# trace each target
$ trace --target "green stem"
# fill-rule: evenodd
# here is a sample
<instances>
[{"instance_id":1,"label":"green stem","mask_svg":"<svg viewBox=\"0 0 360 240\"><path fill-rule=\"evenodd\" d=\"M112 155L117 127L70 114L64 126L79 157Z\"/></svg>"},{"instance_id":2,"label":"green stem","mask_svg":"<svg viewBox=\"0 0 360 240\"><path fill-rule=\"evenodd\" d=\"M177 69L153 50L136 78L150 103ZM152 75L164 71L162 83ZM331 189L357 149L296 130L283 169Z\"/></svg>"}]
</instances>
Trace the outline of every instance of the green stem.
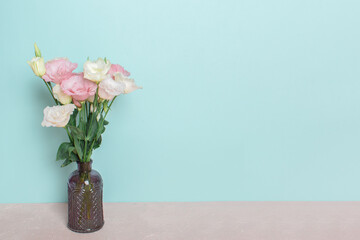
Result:
<instances>
[{"instance_id":1,"label":"green stem","mask_svg":"<svg viewBox=\"0 0 360 240\"><path fill-rule=\"evenodd\" d=\"M43 79L42 79L45 84L47 87L50 93L56 104L57 106L59 104L57 100L56 99L53 94L51 84L49 88L49 84Z\"/></svg>"},{"instance_id":2,"label":"green stem","mask_svg":"<svg viewBox=\"0 0 360 240\"><path fill-rule=\"evenodd\" d=\"M85 138L85 144L83 157L83 161L86 162L87 150L87 142L88 142Z\"/></svg>"},{"instance_id":3,"label":"green stem","mask_svg":"<svg viewBox=\"0 0 360 240\"><path fill-rule=\"evenodd\" d=\"M87 119L89 121L91 113L91 103L89 102L87 102L87 108L88 112Z\"/></svg>"},{"instance_id":4,"label":"green stem","mask_svg":"<svg viewBox=\"0 0 360 240\"><path fill-rule=\"evenodd\" d=\"M66 131L71 142L73 142L73 139L70 134L67 126L64 127Z\"/></svg>"},{"instance_id":5,"label":"green stem","mask_svg":"<svg viewBox=\"0 0 360 240\"><path fill-rule=\"evenodd\" d=\"M89 149L89 153L87 157L87 161L90 161L90 159L93 147L96 141L96 137L92 142L90 147ZM112 105L116 97L117 96L115 96L108 107L107 111L106 111L103 119L101 124L103 124L103 123L105 120L105 118L107 114L110 110L111 105ZM94 101L94 104L96 99L97 101L97 94L96 92L96 97ZM97 108L96 111L96 115L98 111L98 110ZM101 113L102 115L102 112Z\"/></svg>"},{"instance_id":6,"label":"green stem","mask_svg":"<svg viewBox=\"0 0 360 240\"><path fill-rule=\"evenodd\" d=\"M53 89L51 83L52 82L47 82L47 83L49 86L50 87L53 98L54 99L56 104L59 105L61 105L61 103L57 100L53 94Z\"/></svg>"},{"instance_id":7,"label":"green stem","mask_svg":"<svg viewBox=\"0 0 360 240\"><path fill-rule=\"evenodd\" d=\"M49 86L51 90L53 90L52 87L51 83L50 82L46 82Z\"/></svg>"},{"instance_id":8,"label":"green stem","mask_svg":"<svg viewBox=\"0 0 360 240\"><path fill-rule=\"evenodd\" d=\"M108 108L104 116L103 121L104 121L107 115L110 110L111 106L116 98L118 96L115 96L112 100L109 106L108 107Z\"/></svg>"},{"instance_id":9,"label":"green stem","mask_svg":"<svg viewBox=\"0 0 360 240\"><path fill-rule=\"evenodd\" d=\"M87 120L88 112L87 103L86 101L84 105L85 111L85 116Z\"/></svg>"},{"instance_id":10,"label":"green stem","mask_svg":"<svg viewBox=\"0 0 360 240\"><path fill-rule=\"evenodd\" d=\"M90 125L91 127L94 120L97 116L98 108L99 110L98 103L98 89L97 87L93 103L93 112L91 113L91 117L90 121L91 121ZM85 151L85 156L84 158L86 162L89 162L90 160L91 155L93 146L95 142L96 138L92 141L92 143L89 149L89 153L87 155ZM86 145L86 142L85 143Z\"/></svg>"},{"instance_id":11,"label":"green stem","mask_svg":"<svg viewBox=\"0 0 360 240\"><path fill-rule=\"evenodd\" d=\"M89 149L89 153L87 158L87 162L90 162L90 159L92 152L93 147L96 139L95 138L92 142L92 143Z\"/></svg>"},{"instance_id":12,"label":"green stem","mask_svg":"<svg viewBox=\"0 0 360 240\"><path fill-rule=\"evenodd\" d=\"M99 89L97 86L96 93L94 99L94 105L96 108L97 111L98 103L98 89ZM95 109L94 110L95 112Z\"/></svg>"},{"instance_id":13,"label":"green stem","mask_svg":"<svg viewBox=\"0 0 360 240\"><path fill-rule=\"evenodd\" d=\"M81 115L80 113L81 119L79 120L83 122L84 129L80 129L83 130L85 134L85 138L84 141L85 143L83 151L83 157L82 161L85 162L86 160L87 146L87 142L88 142L86 138L87 134L87 109L86 102L82 102L81 104L82 106L81 111Z\"/></svg>"}]
</instances>

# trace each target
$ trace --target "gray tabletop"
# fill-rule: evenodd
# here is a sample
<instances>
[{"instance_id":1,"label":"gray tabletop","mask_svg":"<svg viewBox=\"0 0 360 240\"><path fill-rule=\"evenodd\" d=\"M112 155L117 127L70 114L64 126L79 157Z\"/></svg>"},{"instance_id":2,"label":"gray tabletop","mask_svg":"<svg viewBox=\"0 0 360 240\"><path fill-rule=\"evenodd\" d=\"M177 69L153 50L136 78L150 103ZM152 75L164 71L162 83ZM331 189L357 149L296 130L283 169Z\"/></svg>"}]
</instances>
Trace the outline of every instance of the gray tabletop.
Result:
<instances>
[{"instance_id":1,"label":"gray tabletop","mask_svg":"<svg viewBox=\"0 0 360 240\"><path fill-rule=\"evenodd\" d=\"M50 240L92 239L101 240L109 239L134 240L211 240L298 240L345 240L349 239L360 240L360 202L186 202L168 202L164 203L104 203L105 226L99 231L94 233L82 234L72 232L66 228L67 216L67 204L63 203L31 204L0 204L0 239L12 240L23 239L29 240L33 239L39 240L43 239Z\"/></svg>"}]
</instances>

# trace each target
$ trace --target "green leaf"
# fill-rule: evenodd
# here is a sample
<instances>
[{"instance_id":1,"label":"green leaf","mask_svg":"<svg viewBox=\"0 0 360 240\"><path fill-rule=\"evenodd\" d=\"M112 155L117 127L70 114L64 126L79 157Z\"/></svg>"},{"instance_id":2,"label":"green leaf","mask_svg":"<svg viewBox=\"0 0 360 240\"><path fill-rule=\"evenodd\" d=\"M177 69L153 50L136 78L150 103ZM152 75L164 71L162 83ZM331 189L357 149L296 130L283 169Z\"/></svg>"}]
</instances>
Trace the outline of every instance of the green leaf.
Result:
<instances>
[{"instance_id":1,"label":"green leaf","mask_svg":"<svg viewBox=\"0 0 360 240\"><path fill-rule=\"evenodd\" d=\"M96 136L98 128L98 123L96 119L96 115L94 114L92 114L92 116L88 124L89 124L87 133L86 140L91 141L92 141L95 136Z\"/></svg>"},{"instance_id":2,"label":"green leaf","mask_svg":"<svg viewBox=\"0 0 360 240\"><path fill-rule=\"evenodd\" d=\"M66 159L61 166L62 167L64 167L70 164L71 163L73 162L69 159Z\"/></svg>"},{"instance_id":3,"label":"green leaf","mask_svg":"<svg viewBox=\"0 0 360 240\"><path fill-rule=\"evenodd\" d=\"M74 143L76 151L80 159L82 159L83 155L83 153L82 148L78 139L74 138Z\"/></svg>"},{"instance_id":4,"label":"green leaf","mask_svg":"<svg viewBox=\"0 0 360 240\"><path fill-rule=\"evenodd\" d=\"M80 161L80 160L77 155L73 152L71 152L69 158L67 158L73 162L77 162Z\"/></svg>"},{"instance_id":5,"label":"green leaf","mask_svg":"<svg viewBox=\"0 0 360 240\"><path fill-rule=\"evenodd\" d=\"M78 109L76 108L73 112L73 113L70 117L70 119L68 123L69 126L76 126L76 118L78 113Z\"/></svg>"},{"instance_id":6,"label":"green leaf","mask_svg":"<svg viewBox=\"0 0 360 240\"><path fill-rule=\"evenodd\" d=\"M100 120L99 125L96 137L98 139L105 130L105 128L103 124L102 125Z\"/></svg>"},{"instance_id":7,"label":"green leaf","mask_svg":"<svg viewBox=\"0 0 360 240\"><path fill-rule=\"evenodd\" d=\"M103 126L108 124L108 121L104 120L104 118L102 115L101 117L98 124L99 124L97 133L96 137L99 138L101 135L102 134L105 132L105 126Z\"/></svg>"},{"instance_id":8,"label":"green leaf","mask_svg":"<svg viewBox=\"0 0 360 240\"><path fill-rule=\"evenodd\" d=\"M63 143L59 146L57 153L56 160L56 161L68 158L69 157L71 152L75 149L73 145L71 143L65 142Z\"/></svg>"},{"instance_id":9,"label":"green leaf","mask_svg":"<svg viewBox=\"0 0 360 240\"><path fill-rule=\"evenodd\" d=\"M72 136L75 138L83 140L85 139L85 135L83 131L80 129L74 126L72 126L70 125L69 127L71 131Z\"/></svg>"},{"instance_id":10,"label":"green leaf","mask_svg":"<svg viewBox=\"0 0 360 240\"><path fill-rule=\"evenodd\" d=\"M86 112L85 108L86 108L84 101L82 104L81 102L81 109L79 113L79 122L78 129L79 129L85 133L86 131L86 125L87 119ZM85 139L85 135L84 133L84 137Z\"/></svg>"},{"instance_id":11,"label":"green leaf","mask_svg":"<svg viewBox=\"0 0 360 240\"><path fill-rule=\"evenodd\" d=\"M64 167L68 165L73 162L77 162L80 161L78 157L74 152L70 152L69 156L67 157L61 166L62 167Z\"/></svg>"},{"instance_id":12,"label":"green leaf","mask_svg":"<svg viewBox=\"0 0 360 240\"><path fill-rule=\"evenodd\" d=\"M96 141L94 144L93 149L98 149L96 148L100 147L102 140L102 136L100 136Z\"/></svg>"}]
</instances>

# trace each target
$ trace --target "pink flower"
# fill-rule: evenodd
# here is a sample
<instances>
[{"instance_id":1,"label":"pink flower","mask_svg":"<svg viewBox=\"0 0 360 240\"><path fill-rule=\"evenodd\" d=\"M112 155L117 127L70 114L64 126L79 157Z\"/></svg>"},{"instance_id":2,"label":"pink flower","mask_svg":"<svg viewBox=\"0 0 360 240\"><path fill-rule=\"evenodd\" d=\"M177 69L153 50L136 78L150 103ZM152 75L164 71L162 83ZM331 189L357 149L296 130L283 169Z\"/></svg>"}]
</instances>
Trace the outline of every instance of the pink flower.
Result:
<instances>
[{"instance_id":1,"label":"pink flower","mask_svg":"<svg viewBox=\"0 0 360 240\"><path fill-rule=\"evenodd\" d=\"M109 69L108 74L110 74L110 76L114 78L114 73L119 72L125 76L127 77L130 76L130 73L124 69L121 65L116 64L112 64L110 70Z\"/></svg>"},{"instance_id":2,"label":"pink flower","mask_svg":"<svg viewBox=\"0 0 360 240\"><path fill-rule=\"evenodd\" d=\"M86 79L83 77L83 73L79 73L77 74L73 74L69 79L62 81L61 86L62 91L66 94L72 96L73 100L75 100L74 103L77 101L83 101L87 99L89 97L95 95L97 87L97 84L91 81Z\"/></svg>"},{"instance_id":3,"label":"pink flower","mask_svg":"<svg viewBox=\"0 0 360 240\"><path fill-rule=\"evenodd\" d=\"M43 79L47 82L53 82L56 84L61 84L61 82L70 78L73 74L72 72L78 67L77 63L73 63L71 62L66 58L58 58L49 61L45 64L46 72L45 76L43 74Z\"/></svg>"}]
</instances>

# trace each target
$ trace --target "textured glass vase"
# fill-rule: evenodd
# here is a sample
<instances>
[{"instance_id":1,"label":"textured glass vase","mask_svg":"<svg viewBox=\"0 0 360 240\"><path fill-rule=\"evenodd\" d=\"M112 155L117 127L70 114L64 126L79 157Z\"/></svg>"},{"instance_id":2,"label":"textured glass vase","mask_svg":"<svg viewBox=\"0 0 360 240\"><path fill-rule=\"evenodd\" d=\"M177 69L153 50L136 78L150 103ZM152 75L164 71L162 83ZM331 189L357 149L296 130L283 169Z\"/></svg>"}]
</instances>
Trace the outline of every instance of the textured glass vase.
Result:
<instances>
[{"instance_id":1,"label":"textured glass vase","mask_svg":"<svg viewBox=\"0 0 360 240\"><path fill-rule=\"evenodd\" d=\"M92 169L92 161L88 162L78 162L78 169L72 172L68 180L68 228L72 231L84 233L93 232L101 229L104 224L102 194L103 196L103 184L101 176L98 172Z\"/></svg>"}]
</instances>

